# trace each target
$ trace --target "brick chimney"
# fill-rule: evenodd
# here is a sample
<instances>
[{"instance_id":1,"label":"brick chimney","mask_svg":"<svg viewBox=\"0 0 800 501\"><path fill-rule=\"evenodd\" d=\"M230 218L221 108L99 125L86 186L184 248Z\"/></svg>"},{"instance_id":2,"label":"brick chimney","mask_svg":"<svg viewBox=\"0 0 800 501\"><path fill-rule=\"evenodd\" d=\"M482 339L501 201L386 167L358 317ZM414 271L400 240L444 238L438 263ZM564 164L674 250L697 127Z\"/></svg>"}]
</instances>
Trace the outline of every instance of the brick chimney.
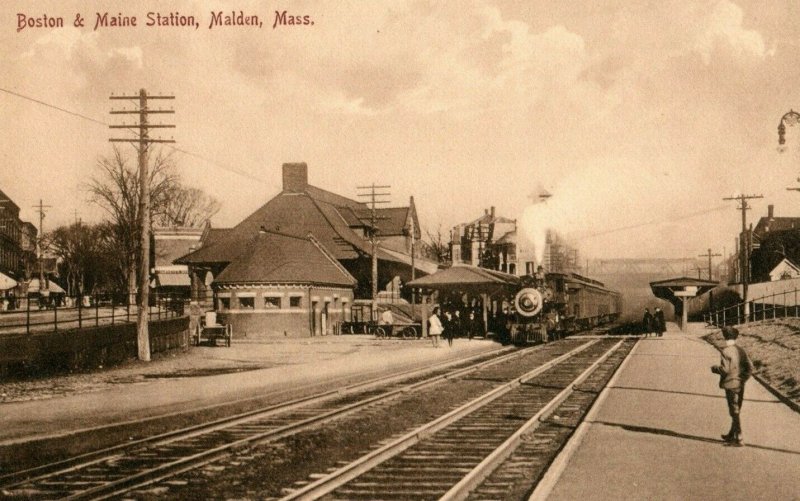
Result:
<instances>
[{"instance_id":1,"label":"brick chimney","mask_svg":"<svg viewBox=\"0 0 800 501\"><path fill-rule=\"evenodd\" d=\"M769 219L773 219L774 217L774 205L770 204L769 206L768 204L768 217Z\"/></svg>"},{"instance_id":2,"label":"brick chimney","mask_svg":"<svg viewBox=\"0 0 800 501\"><path fill-rule=\"evenodd\" d=\"M283 191L299 193L305 191L308 185L307 165L304 161L300 163L284 163L282 166L282 171Z\"/></svg>"}]
</instances>

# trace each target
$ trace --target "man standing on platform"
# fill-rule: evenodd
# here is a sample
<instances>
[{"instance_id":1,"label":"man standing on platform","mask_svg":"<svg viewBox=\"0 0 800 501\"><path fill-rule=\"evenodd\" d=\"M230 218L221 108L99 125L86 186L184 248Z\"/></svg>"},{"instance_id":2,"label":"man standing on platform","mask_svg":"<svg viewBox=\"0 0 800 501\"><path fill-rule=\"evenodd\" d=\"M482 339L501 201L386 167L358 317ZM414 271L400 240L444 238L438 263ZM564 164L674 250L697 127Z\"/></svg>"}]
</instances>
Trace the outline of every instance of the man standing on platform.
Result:
<instances>
[{"instance_id":1,"label":"man standing on platform","mask_svg":"<svg viewBox=\"0 0 800 501\"><path fill-rule=\"evenodd\" d=\"M654 315L653 322L654 329L656 336L661 337L666 330L666 324L664 315L663 311L658 307L656 307Z\"/></svg>"},{"instance_id":2,"label":"man standing on platform","mask_svg":"<svg viewBox=\"0 0 800 501\"><path fill-rule=\"evenodd\" d=\"M743 441L740 416L743 399L745 384L753 372L753 367L749 357L744 349L737 345L738 330L733 327L726 326L721 330L727 345L721 350L721 364L711 368L712 372L720 376L719 385L725 392L729 412L732 422L729 432L721 437L727 445L736 446L743 446Z\"/></svg>"}]
</instances>

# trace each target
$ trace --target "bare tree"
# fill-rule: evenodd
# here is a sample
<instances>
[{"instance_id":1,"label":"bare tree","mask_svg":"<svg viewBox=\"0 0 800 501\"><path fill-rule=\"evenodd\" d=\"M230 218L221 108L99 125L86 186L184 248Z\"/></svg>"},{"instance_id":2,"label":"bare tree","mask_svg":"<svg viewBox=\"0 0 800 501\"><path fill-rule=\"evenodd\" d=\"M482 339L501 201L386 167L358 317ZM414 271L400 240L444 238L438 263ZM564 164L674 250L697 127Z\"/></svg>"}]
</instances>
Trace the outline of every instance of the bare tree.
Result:
<instances>
[{"instance_id":1,"label":"bare tree","mask_svg":"<svg viewBox=\"0 0 800 501\"><path fill-rule=\"evenodd\" d=\"M220 204L216 199L199 189L176 184L169 189L167 198L160 212L155 218L155 222L161 226L180 226L199 227L216 214L220 209Z\"/></svg>"},{"instance_id":2,"label":"bare tree","mask_svg":"<svg viewBox=\"0 0 800 501\"><path fill-rule=\"evenodd\" d=\"M442 228L441 222L435 230L427 229L425 231L426 238L422 240L423 253L429 258L441 263L445 263L450 262L451 258L450 253L450 244Z\"/></svg>"},{"instance_id":3,"label":"bare tree","mask_svg":"<svg viewBox=\"0 0 800 501\"><path fill-rule=\"evenodd\" d=\"M135 292L137 264L141 258L139 215L139 202L141 190L137 167L129 161L119 148L114 146L112 156L102 157L97 162L97 175L90 180L87 188L92 201L108 212L110 227L106 235L109 243L113 243L123 272L127 278L124 282L129 293ZM149 175L151 206L150 216L151 221L165 210L169 194L179 182L174 172L173 157L160 151L152 157Z\"/></svg>"}]
</instances>

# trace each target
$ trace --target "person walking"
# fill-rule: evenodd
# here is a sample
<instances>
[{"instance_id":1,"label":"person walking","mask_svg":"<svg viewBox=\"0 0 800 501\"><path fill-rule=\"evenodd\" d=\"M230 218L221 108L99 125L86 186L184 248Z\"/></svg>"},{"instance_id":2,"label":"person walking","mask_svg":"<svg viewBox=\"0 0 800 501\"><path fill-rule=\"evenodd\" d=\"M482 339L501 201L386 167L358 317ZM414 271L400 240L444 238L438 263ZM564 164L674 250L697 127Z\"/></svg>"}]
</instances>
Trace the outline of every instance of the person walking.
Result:
<instances>
[{"instance_id":1,"label":"person walking","mask_svg":"<svg viewBox=\"0 0 800 501\"><path fill-rule=\"evenodd\" d=\"M743 446L743 437L740 417L743 400L745 385L753 372L753 365L746 351L735 343L739 333L735 327L726 326L721 330L727 345L721 351L721 364L712 366L711 371L720 376L719 387L724 389L729 413L731 420L731 427L727 434L721 436L726 445Z\"/></svg>"},{"instance_id":2,"label":"person walking","mask_svg":"<svg viewBox=\"0 0 800 501\"><path fill-rule=\"evenodd\" d=\"M439 347L439 338L443 331L443 327L438 315L440 310L439 311L439 307L435 307L431 315L428 320L429 324L429 335L431 338L433 347Z\"/></svg>"},{"instance_id":3,"label":"person walking","mask_svg":"<svg viewBox=\"0 0 800 501\"><path fill-rule=\"evenodd\" d=\"M648 337L653 331L653 326L654 318L647 307L645 309L642 322L642 329L644 337Z\"/></svg>"},{"instance_id":4,"label":"person walking","mask_svg":"<svg viewBox=\"0 0 800 501\"><path fill-rule=\"evenodd\" d=\"M662 337L666 330L666 326L664 314L662 310L658 307L656 307L654 315L653 324L653 328L657 337Z\"/></svg>"},{"instance_id":5,"label":"person walking","mask_svg":"<svg viewBox=\"0 0 800 501\"><path fill-rule=\"evenodd\" d=\"M452 348L453 344L453 339L455 335L457 329L454 318L451 312L447 311L445 314L445 317L443 321L443 336L447 341L450 348Z\"/></svg>"}]
</instances>

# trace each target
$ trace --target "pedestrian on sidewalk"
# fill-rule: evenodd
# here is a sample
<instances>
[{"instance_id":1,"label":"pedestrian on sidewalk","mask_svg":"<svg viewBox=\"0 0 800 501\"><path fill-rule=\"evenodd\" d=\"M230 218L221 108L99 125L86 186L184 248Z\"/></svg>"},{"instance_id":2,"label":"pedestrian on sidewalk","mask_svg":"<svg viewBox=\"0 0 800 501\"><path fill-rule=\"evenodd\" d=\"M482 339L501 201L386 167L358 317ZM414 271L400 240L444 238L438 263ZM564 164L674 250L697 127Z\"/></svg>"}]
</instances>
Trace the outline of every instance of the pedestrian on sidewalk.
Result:
<instances>
[{"instance_id":1,"label":"pedestrian on sidewalk","mask_svg":"<svg viewBox=\"0 0 800 501\"><path fill-rule=\"evenodd\" d=\"M435 307L431 315L428 320L429 324L429 335L432 341L432 346L438 348L439 346L439 338L443 331L443 327L438 315L439 313L439 307Z\"/></svg>"},{"instance_id":2,"label":"pedestrian on sidewalk","mask_svg":"<svg viewBox=\"0 0 800 501\"><path fill-rule=\"evenodd\" d=\"M732 422L729 432L721 437L726 445L743 446L743 437L740 417L744 394L745 384L753 372L753 365L748 355L744 349L736 344L736 340L739 334L737 328L726 326L721 330L727 345L721 350L721 365L712 366L711 371L720 376L719 387L724 389L730 417Z\"/></svg>"},{"instance_id":3,"label":"pedestrian on sidewalk","mask_svg":"<svg viewBox=\"0 0 800 501\"><path fill-rule=\"evenodd\" d=\"M662 310L657 306L653 317L653 328L657 337L662 337L666 329L666 324L664 314Z\"/></svg>"},{"instance_id":4,"label":"pedestrian on sidewalk","mask_svg":"<svg viewBox=\"0 0 800 501\"><path fill-rule=\"evenodd\" d=\"M653 330L653 324L654 318L652 314L650 313L649 308L645 308L642 323L642 329L644 337L648 337Z\"/></svg>"}]
</instances>

